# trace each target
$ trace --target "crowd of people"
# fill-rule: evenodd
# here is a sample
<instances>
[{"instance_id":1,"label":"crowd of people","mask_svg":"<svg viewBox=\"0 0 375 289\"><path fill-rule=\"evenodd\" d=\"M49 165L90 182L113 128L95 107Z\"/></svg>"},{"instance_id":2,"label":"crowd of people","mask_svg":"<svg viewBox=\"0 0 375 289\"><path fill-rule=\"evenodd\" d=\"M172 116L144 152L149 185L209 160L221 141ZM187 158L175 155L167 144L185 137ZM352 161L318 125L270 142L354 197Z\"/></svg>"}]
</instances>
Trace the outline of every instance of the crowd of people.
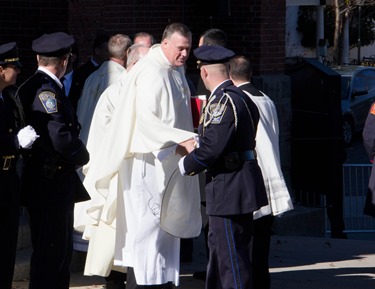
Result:
<instances>
[{"instance_id":1,"label":"crowd of people","mask_svg":"<svg viewBox=\"0 0 375 289\"><path fill-rule=\"evenodd\" d=\"M93 44L92 56L84 65L77 67L77 46L73 36L62 32L45 34L33 41L31 47L36 56L38 70L17 88L15 79L22 68L16 42L0 45L0 146L1 158L0 179L6 191L1 196L1 223L8 233L5 240L8 250L0 252L0 288L11 289L15 262L20 205L27 209L33 250L30 265L29 289L69 289L70 265L74 248L73 235L77 233L83 244L79 250L87 252L83 275L105 276L107 289L171 288L179 285L179 274L181 250L191 254L191 239L205 232L207 247L207 272L203 275L207 288L239 288L270 289L268 258L273 217L294 208L281 170L278 141L279 131L276 108L271 98L254 87L251 81L252 73L249 59L230 50L225 32L219 29L205 30L194 50L191 29L183 23L171 23L165 29L159 43L149 33L141 32L131 37L124 34L98 35ZM185 67L192 49L201 78L196 86L186 74ZM193 126L192 99L197 94L204 95L204 106L197 129Z\"/></svg>"}]
</instances>

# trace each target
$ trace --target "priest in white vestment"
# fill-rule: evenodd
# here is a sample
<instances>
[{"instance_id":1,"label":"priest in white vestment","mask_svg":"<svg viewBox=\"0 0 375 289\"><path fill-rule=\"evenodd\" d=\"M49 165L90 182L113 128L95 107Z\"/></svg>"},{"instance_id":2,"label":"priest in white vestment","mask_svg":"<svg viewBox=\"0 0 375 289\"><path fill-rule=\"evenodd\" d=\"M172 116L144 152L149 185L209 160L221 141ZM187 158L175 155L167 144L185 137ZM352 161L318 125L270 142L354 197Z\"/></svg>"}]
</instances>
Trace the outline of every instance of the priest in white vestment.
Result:
<instances>
[{"instance_id":1,"label":"priest in white vestment","mask_svg":"<svg viewBox=\"0 0 375 289\"><path fill-rule=\"evenodd\" d=\"M133 44L128 50L126 69L122 74L119 80L108 87L101 95L95 108L92 119L86 146L90 154L91 162L96 156L101 154L100 145L104 138L106 130L108 129L114 112L120 99L124 94L124 86L128 71L143 57L148 53L149 48L142 44ZM116 228L115 219L109 225L103 222L100 223L100 234L88 237L83 235L83 239L89 239L92 244L96 243L95 238L100 238L99 243L104 237L106 245L102 250L96 250L88 249L87 241L81 240L79 249L88 252L87 259L87 266L85 266L84 275L98 275L106 277L110 275L110 270L121 271L125 271L125 268L114 267L115 238ZM74 216L74 228L81 233L85 230L85 226L90 222L90 218L86 211L90 206L91 200L79 203L75 205ZM90 166L90 162L85 166L83 174L86 174ZM95 198L95 192L89 191L89 194L94 193L93 197Z\"/></svg>"},{"instance_id":2,"label":"priest in white vestment","mask_svg":"<svg viewBox=\"0 0 375 289\"><path fill-rule=\"evenodd\" d=\"M102 141L97 149L100 153L91 160L84 183L92 197L91 206L86 210L90 220L85 232L87 239L94 234L101 235L101 222L110 227L116 219L116 242L115 265L128 268L127 288L135 288L139 285L160 285L160 288L169 283L179 284L179 256L180 238L189 238L198 236L201 231L200 198L198 177L186 177L179 175L178 162L181 156L187 151L183 146L193 146L194 138L189 89L185 78L184 65L191 49L191 33L189 28L180 23L172 23L165 29L162 42L152 47L147 55L140 60L128 74L123 84L124 93L117 104L111 120L111 124L106 131ZM102 250L106 245L106 239L94 243L90 242L89 250ZM95 262L86 261L86 266L95 266Z\"/></svg>"}]
</instances>

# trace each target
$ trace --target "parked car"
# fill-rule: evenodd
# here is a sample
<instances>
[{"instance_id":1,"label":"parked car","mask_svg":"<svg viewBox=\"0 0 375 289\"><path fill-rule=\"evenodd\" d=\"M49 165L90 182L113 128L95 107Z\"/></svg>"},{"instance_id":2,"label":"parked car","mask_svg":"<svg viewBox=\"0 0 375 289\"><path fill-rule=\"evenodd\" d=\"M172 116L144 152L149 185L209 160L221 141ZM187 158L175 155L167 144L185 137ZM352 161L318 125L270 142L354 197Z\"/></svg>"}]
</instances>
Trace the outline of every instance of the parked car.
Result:
<instances>
[{"instance_id":1,"label":"parked car","mask_svg":"<svg viewBox=\"0 0 375 289\"><path fill-rule=\"evenodd\" d=\"M371 105L375 100L375 68L371 67L350 65L337 68L332 68L341 75L341 105L343 120L343 135L345 144L350 145L355 134L362 132Z\"/></svg>"}]
</instances>

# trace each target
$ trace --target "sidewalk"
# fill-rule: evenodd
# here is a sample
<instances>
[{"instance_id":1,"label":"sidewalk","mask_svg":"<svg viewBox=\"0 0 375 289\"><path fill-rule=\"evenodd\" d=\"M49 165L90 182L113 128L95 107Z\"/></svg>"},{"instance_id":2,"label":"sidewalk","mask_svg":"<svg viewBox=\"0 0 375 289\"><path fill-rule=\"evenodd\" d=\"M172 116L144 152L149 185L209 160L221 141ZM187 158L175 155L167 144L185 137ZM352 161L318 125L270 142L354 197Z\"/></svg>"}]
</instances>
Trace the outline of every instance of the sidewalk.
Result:
<instances>
[{"instance_id":1,"label":"sidewalk","mask_svg":"<svg viewBox=\"0 0 375 289\"><path fill-rule=\"evenodd\" d=\"M368 241L364 240L352 240L330 239L314 237L280 236L273 236L271 241L270 260L270 268L272 284L272 289L367 289L375 289L375 240ZM204 289L204 282L193 278L192 274L197 271L205 270L206 255L205 257L203 237L194 239L194 263L182 263L181 268L180 289ZM103 278L82 276L81 271L72 274L71 289L103 289L105 283ZM28 281L14 282L14 289L27 289Z\"/></svg>"}]
</instances>

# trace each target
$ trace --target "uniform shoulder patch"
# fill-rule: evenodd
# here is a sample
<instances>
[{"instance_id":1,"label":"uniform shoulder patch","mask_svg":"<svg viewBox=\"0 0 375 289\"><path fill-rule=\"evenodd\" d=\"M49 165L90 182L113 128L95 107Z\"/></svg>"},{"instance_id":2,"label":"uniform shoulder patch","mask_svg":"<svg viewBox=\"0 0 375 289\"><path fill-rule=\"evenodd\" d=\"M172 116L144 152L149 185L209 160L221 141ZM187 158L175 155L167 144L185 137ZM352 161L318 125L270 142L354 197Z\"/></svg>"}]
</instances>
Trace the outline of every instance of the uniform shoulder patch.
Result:
<instances>
[{"instance_id":1,"label":"uniform shoulder patch","mask_svg":"<svg viewBox=\"0 0 375 289\"><path fill-rule=\"evenodd\" d=\"M372 105L370 109L370 113L374 115L375 115L375 103L373 104Z\"/></svg>"},{"instance_id":2,"label":"uniform shoulder patch","mask_svg":"<svg viewBox=\"0 0 375 289\"><path fill-rule=\"evenodd\" d=\"M57 108L57 101L54 93L50 91L43 91L38 96L44 107L47 113L55 113L58 111Z\"/></svg>"},{"instance_id":3,"label":"uniform shoulder patch","mask_svg":"<svg viewBox=\"0 0 375 289\"><path fill-rule=\"evenodd\" d=\"M213 103L215 104L211 104L209 108L211 119L211 123L214 124L220 124L226 110L226 105L221 103Z\"/></svg>"}]
</instances>

